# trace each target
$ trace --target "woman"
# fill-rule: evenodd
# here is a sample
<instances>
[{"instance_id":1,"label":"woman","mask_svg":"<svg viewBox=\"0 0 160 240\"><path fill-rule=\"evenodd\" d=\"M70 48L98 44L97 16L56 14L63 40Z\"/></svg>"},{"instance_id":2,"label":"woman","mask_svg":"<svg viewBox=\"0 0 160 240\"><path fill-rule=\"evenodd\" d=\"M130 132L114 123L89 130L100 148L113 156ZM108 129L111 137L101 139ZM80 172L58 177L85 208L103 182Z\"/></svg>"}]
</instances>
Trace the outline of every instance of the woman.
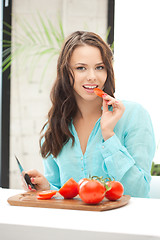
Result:
<instances>
[{"instance_id":1,"label":"woman","mask_svg":"<svg viewBox=\"0 0 160 240\"><path fill-rule=\"evenodd\" d=\"M48 119L43 128L42 135L40 141L41 154L43 158L44 168L44 176L36 170L31 170L27 172L31 178L32 183L36 184L37 190L58 189L72 176L77 182L82 178L95 175L97 176L110 177L122 183L124 187L124 194L128 194L135 197L149 197L149 184L151 177L150 173L151 165L155 150L155 140L150 116L142 106L136 103L116 100L114 96L115 86L114 72L112 64L113 58L111 49L96 33L77 31L70 35L66 41L62 49L58 60L57 69L57 77L52 89L50 97L51 97L52 106L48 114ZM106 93L100 98L93 92L96 87L102 89Z\"/></svg>"}]
</instances>

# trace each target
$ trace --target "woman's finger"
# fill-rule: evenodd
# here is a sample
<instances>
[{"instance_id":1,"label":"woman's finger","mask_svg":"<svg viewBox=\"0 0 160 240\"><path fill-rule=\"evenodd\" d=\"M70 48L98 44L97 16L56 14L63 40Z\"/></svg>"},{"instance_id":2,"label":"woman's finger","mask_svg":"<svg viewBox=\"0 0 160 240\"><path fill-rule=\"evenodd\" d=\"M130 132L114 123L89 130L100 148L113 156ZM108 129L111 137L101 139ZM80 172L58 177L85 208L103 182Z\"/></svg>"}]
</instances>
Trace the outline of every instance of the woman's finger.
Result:
<instances>
[{"instance_id":1,"label":"woman's finger","mask_svg":"<svg viewBox=\"0 0 160 240\"><path fill-rule=\"evenodd\" d=\"M42 175L43 176L37 177L31 177L31 181L33 185L34 184L35 185L37 190L41 189L41 190L45 189L43 190L48 189L50 189L50 185L47 179Z\"/></svg>"},{"instance_id":2,"label":"woman's finger","mask_svg":"<svg viewBox=\"0 0 160 240\"><path fill-rule=\"evenodd\" d=\"M114 98L109 95L105 93L105 94L102 95L102 98L109 101L113 99L116 99Z\"/></svg>"},{"instance_id":3,"label":"woman's finger","mask_svg":"<svg viewBox=\"0 0 160 240\"><path fill-rule=\"evenodd\" d=\"M43 175L35 169L32 169L26 172L30 177L40 177Z\"/></svg>"},{"instance_id":4,"label":"woman's finger","mask_svg":"<svg viewBox=\"0 0 160 240\"><path fill-rule=\"evenodd\" d=\"M31 182L34 184L38 184L39 185L43 183L43 178L41 177L31 177Z\"/></svg>"},{"instance_id":5,"label":"woman's finger","mask_svg":"<svg viewBox=\"0 0 160 240\"><path fill-rule=\"evenodd\" d=\"M118 100L114 98L109 95L102 95L104 96L103 99L105 100L105 104L108 105L112 105L113 107L117 107L119 103L119 101ZM105 106L105 105L104 104L104 106Z\"/></svg>"},{"instance_id":6,"label":"woman's finger","mask_svg":"<svg viewBox=\"0 0 160 240\"><path fill-rule=\"evenodd\" d=\"M103 101L103 112L107 112L108 110L108 100L107 102L104 98Z\"/></svg>"},{"instance_id":7,"label":"woman's finger","mask_svg":"<svg viewBox=\"0 0 160 240\"><path fill-rule=\"evenodd\" d=\"M109 105L115 105L116 107L116 102L118 102L114 99L111 100L106 103Z\"/></svg>"}]
</instances>

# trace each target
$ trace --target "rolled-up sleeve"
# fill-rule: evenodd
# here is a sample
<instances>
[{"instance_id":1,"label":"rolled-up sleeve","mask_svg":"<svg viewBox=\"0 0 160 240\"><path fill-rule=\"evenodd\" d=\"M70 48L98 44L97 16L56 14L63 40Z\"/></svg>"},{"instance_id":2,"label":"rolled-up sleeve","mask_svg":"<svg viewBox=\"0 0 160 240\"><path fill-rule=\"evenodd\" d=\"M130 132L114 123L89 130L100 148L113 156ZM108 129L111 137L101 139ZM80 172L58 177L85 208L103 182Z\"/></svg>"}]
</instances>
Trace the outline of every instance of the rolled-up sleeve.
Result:
<instances>
[{"instance_id":1,"label":"rolled-up sleeve","mask_svg":"<svg viewBox=\"0 0 160 240\"><path fill-rule=\"evenodd\" d=\"M50 156L49 156L45 159L43 159L44 171L44 175L47 179L50 184L50 190L59 190L61 186L60 179L59 168L55 160L52 156L51 154Z\"/></svg>"},{"instance_id":2,"label":"rolled-up sleeve","mask_svg":"<svg viewBox=\"0 0 160 240\"><path fill-rule=\"evenodd\" d=\"M116 135L113 135L113 136L102 144L101 152L104 158L104 162L107 167L107 170L110 175L115 178L119 181L122 179L125 174L135 163L134 159L131 157L127 150L120 142L120 141Z\"/></svg>"},{"instance_id":3,"label":"rolled-up sleeve","mask_svg":"<svg viewBox=\"0 0 160 240\"><path fill-rule=\"evenodd\" d=\"M116 134L101 144L101 153L104 159L103 166L104 170L108 175L116 180L121 182L124 186L125 194L129 194L135 197L149 197L150 184L151 176L150 172L151 170L151 166L155 151L155 140L153 128L151 120L149 115L147 111L139 104L134 110L131 117L126 121L125 130L123 134L123 145L122 143Z\"/></svg>"}]
</instances>

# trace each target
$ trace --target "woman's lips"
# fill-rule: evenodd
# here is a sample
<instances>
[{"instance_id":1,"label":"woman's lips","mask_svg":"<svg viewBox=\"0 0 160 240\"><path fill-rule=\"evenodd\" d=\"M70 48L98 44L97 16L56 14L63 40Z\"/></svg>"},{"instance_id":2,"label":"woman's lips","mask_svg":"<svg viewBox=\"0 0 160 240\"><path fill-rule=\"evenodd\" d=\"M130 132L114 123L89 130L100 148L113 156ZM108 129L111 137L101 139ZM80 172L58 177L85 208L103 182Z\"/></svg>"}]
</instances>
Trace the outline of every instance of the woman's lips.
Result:
<instances>
[{"instance_id":1,"label":"woman's lips","mask_svg":"<svg viewBox=\"0 0 160 240\"><path fill-rule=\"evenodd\" d=\"M92 93L94 92L94 88L97 88L99 86L97 85L83 85L83 87L87 92Z\"/></svg>"}]
</instances>

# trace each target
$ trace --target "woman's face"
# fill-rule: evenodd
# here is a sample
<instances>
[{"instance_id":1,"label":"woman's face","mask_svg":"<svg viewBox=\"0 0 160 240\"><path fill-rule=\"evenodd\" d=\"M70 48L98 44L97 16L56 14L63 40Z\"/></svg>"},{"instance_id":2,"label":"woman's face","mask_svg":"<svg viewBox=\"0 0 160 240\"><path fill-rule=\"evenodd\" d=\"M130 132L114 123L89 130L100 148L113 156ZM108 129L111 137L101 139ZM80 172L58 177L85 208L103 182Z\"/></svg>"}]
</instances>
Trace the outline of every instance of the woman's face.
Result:
<instances>
[{"instance_id":1,"label":"woman's face","mask_svg":"<svg viewBox=\"0 0 160 240\"><path fill-rule=\"evenodd\" d=\"M74 74L74 86L73 86L76 99L76 100L81 99L88 100L92 100L96 98L97 97L94 92L94 88L99 87L97 88L103 89L105 83L107 78L107 70L103 62L100 50L96 47L88 45L83 45L85 46L80 46L78 47L74 50L70 60L70 65L72 70Z\"/></svg>"}]
</instances>

